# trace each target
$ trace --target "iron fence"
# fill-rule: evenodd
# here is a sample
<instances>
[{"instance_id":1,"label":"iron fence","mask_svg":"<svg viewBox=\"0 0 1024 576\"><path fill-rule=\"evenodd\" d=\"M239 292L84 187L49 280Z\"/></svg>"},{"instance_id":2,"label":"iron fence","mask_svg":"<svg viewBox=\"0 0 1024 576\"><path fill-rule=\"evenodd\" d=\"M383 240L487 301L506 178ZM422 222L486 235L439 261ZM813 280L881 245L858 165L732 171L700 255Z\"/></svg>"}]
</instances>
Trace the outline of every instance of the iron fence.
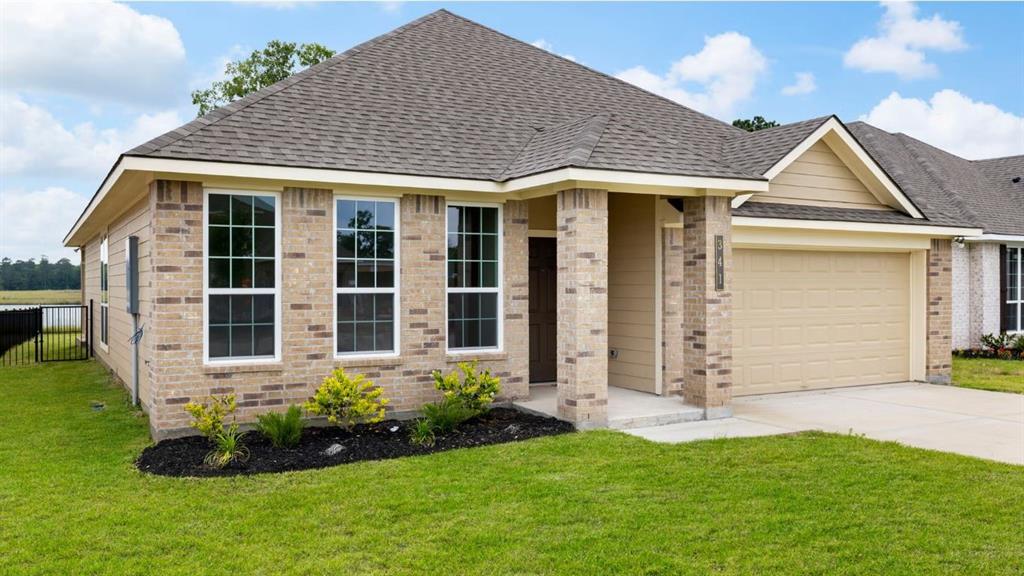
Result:
<instances>
[{"instance_id":1,"label":"iron fence","mask_svg":"<svg viewBox=\"0 0 1024 576\"><path fill-rule=\"evenodd\" d=\"M91 357L91 336L89 307L80 305L55 305L51 306L38 306L0 311L0 365L7 366L37 362L83 360Z\"/></svg>"}]
</instances>

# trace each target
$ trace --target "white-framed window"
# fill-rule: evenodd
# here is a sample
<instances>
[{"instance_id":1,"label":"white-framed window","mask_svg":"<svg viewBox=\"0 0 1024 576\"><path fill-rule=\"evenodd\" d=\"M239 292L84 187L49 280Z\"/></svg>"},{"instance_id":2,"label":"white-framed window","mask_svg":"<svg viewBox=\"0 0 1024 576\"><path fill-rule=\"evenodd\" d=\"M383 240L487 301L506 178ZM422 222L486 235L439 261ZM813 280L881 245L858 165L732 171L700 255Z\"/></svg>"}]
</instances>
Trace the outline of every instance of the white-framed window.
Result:
<instances>
[{"instance_id":1,"label":"white-framed window","mask_svg":"<svg viewBox=\"0 0 1024 576\"><path fill-rule=\"evenodd\" d=\"M104 347L108 345L109 329L109 282L108 273L109 253L108 238L104 237L101 242L100 247L100 342Z\"/></svg>"},{"instance_id":2,"label":"white-framed window","mask_svg":"<svg viewBox=\"0 0 1024 576\"><path fill-rule=\"evenodd\" d=\"M270 192L207 189L204 194L204 357L207 362L232 361L270 361L280 359L281 341L280 265L281 237L281 210L279 193Z\"/></svg>"},{"instance_id":3,"label":"white-framed window","mask_svg":"<svg viewBox=\"0 0 1024 576\"><path fill-rule=\"evenodd\" d=\"M447 332L448 351L498 350L502 349L502 277L503 253L502 230L502 206L493 204L459 203L448 205L446 213L447 249Z\"/></svg>"},{"instance_id":4,"label":"white-framed window","mask_svg":"<svg viewBox=\"0 0 1024 576\"><path fill-rule=\"evenodd\" d=\"M1006 299L1003 305L1004 323L1007 332L1024 332L1024 247L1016 246L1005 246L1005 273Z\"/></svg>"},{"instance_id":5,"label":"white-framed window","mask_svg":"<svg viewBox=\"0 0 1024 576\"><path fill-rule=\"evenodd\" d=\"M335 260L335 356L396 355L400 349L399 338L399 227L399 208L398 199L336 196L334 200Z\"/></svg>"}]
</instances>

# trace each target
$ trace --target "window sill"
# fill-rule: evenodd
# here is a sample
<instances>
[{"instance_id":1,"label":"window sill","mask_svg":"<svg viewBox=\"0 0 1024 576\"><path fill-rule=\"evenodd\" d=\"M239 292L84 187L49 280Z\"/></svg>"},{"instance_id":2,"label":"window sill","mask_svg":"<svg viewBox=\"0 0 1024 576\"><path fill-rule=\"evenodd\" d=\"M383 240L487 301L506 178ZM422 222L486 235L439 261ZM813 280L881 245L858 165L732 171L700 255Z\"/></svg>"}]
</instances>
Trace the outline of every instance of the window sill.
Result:
<instances>
[{"instance_id":1,"label":"window sill","mask_svg":"<svg viewBox=\"0 0 1024 576\"><path fill-rule=\"evenodd\" d=\"M446 351L446 363L454 363L468 361L502 361L508 359L508 353L504 351L495 349L493 350L488 350Z\"/></svg>"},{"instance_id":2,"label":"window sill","mask_svg":"<svg viewBox=\"0 0 1024 576\"><path fill-rule=\"evenodd\" d=\"M283 371L284 367L283 363L279 361L273 361L260 363L254 362L229 362L212 364L205 364L203 367L203 373L209 375L214 374L237 373L255 373L278 372Z\"/></svg>"},{"instance_id":3,"label":"window sill","mask_svg":"<svg viewBox=\"0 0 1024 576\"><path fill-rule=\"evenodd\" d=\"M390 354L388 355L335 355L333 359L336 367L350 368L388 366L402 363L403 359L399 354Z\"/></svg>"}]
</instances>

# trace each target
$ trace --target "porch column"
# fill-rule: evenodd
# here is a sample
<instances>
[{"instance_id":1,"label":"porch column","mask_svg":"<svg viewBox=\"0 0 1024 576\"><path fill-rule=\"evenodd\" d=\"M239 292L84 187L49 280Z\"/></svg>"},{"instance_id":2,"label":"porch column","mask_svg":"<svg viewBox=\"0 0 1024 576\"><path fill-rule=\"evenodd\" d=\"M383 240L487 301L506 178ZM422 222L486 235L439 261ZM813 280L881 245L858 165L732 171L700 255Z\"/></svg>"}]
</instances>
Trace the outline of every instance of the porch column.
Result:
<instances>
[{"instance_id":1,"label":"porch column","mask_svg":"<svg viewBox=\"0 0 1024 576\"><path fill-rule=\"evenodd\" d=\"M684 305L685 259L684 229L680 227L667 227L662 229L662 364L662 393L666 396L683 396L686 379L685 363L686 331L688 327L685 321Z\"/></svg>"},{"instance_id":2,"label":"porch column","mask_svg":"<svg viewBox=\"0 0 1024 576\"><path fill-rule=\"evenodd\" d=\"M558 416L574 423L581 429L607 426L608 371L607 296L608 270L608 194L606 190L573 189L557 192L557 294L558 318L557 337L558 357L557 380Z\"/></svg>"},{"instance_id":3,"label":"porch column","mask_svg":"<svg viewBox=\"0 0 1024 576\"><path fill-rule=\"evenodd\" d=\"M928 382L939 384L947 384L951 383L952 311L952 247L950 239L933 239L928 253L927 272L927 335L926 378Z\"/></svg>"},{"instance_id":4,"label":"porch column","mask_svg":"<svg viewBox=\"0 0 1024 576\"><path fill-rule=\"evenodd\" d=\"M708 197L684 198L683 225L683 339L683 395L686 402L705 409L705 417L709 419L731 416L732 411L730 407L732 380L732 303L730 290L732 266L731 239L731 206L729 197ZM716 245L720 241L721 274L716 278Z\"/></svg>"}]
</instances>

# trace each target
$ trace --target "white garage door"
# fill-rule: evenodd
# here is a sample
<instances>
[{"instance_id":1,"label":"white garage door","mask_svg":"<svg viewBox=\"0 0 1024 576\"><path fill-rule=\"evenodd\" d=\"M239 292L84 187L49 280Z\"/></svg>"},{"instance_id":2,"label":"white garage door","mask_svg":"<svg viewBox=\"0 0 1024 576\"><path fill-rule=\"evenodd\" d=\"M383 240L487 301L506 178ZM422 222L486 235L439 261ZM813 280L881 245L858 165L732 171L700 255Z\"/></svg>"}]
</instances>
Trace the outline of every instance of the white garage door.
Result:
<instances>
[{"instance_id":1,"label":"white garage door","mask_svg":"<svg viewBox=\"0 0 1024 576\"><path fill-rule=\"evenodd\" d=\"M905 381L909 379L909 254L736 249L734 253L734 395L744 395Z\"/></svg>"}]
</instances>

